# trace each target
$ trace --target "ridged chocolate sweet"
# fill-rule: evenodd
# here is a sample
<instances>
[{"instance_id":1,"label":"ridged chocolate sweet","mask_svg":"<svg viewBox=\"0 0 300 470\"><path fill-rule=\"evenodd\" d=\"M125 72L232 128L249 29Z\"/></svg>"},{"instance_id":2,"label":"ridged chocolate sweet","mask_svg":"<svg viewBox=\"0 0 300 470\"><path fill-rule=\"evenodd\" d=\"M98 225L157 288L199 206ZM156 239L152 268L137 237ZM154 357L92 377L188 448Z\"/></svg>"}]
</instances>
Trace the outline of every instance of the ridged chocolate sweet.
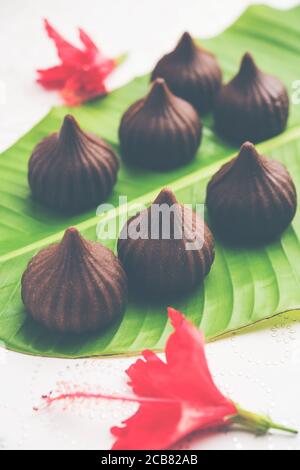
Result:
<instances>
[{"instance_id":1,"label":"ridged chocolate sweet","mask_svg":"<svg viewBox=\"0 0 300 470\"><path fill-rule=\"evenodd\" d=\"M297 196L295 187L291 177L285 167L280 163L269 158L259 155L252 143L247 142L242 147L238 156L223 166L212 179L208 185L206 202L212 225L218 235L229 243L252 245L268 242L279 237L290 224L295 214L297 205Z\"/></svg>"},{"instance_id":2,"label":"ridged chocolate sweet","mask_svg":"<svg viewBox=\"0 0 300 470\"><path fill-rule=\"evenodd\" d=\"M255 143L269 139L283 132L286 127L289 113L289 99L287 91L283 83L278 79L261 71L256 65L251 55L248 52L243 58L239 72L233 80L223 87L218 94L216 99L214 113L216 131L224 138L234 144L241 144L248 140Z\"/></svg>"},{"instance_id":3,"label":"ridged chocolate sweet","mask_svg":"<svg viewBox=\"0 0 300 470\"><path fill-rule=\"evenodd\" d=\"M83 131L73 117L69 115L65 118L60 132L52 134L40 142L34 150L29 163L29 182L32 192L33 198L52 209L68 213L78 213L92 208L103 202L111 192L116 181L119 165L118 160L112 148L99 137Z\"/></svg>"},{"instance_id":4,"label":"ridged chocolate sweet","mask_svg":"<svg viewBox=\"0 0 300 470\"><path fill-rule=\"evenodd\" d=\"M153 84L149 94L132 105L126 112L121 121L119 132L122 159L127 163L154 170L169 170L188 163L194 158L201 141L202 131L202 125L195 109L187 102L173 95L169 90L163 79L157 79Z\"/></svg>"},{"instance_id":5,"label":"ridged chocolate sweet","mask_svg":"<svg viewBox=\"0 0 300 470\"><path fill-rule=\"evenodd\" d=\"M196 45L189 33L185 32L182 36L175 49L170 53L162 57L157 64L152 73L151 80L154 80L159 77L164 78L169 88L174 94L191 103L197 109L198 113L204 114L211 111L216 94L220 88L222 83L222 72L216 57L211 53L203 48Z\"/></svg>"},{"instance_id":6,"label":"ridged chocolate sweet","mask_svg":"<svg viewBox=\"0 0 300 470\"><path fill-rule=\"evenodd\" d=\"M117 257L108 249L99 243L86 240L81 236L75 228L70 228L65 233L63 240L58 244L53 244L39 252L30 262L22 278L22 298L29 315L38 322L51 330L58 332L79 334L103 329L118 319L123 315L127 300L127 277Z\"/></svg>"},{"instance_id":7,"label":"ridged chocolate sweet","mask_svg":"<svg viewBox=\"0 0 300 470\"><path fill-rule=\"evenodd\" d=\"M121 233L118 243L118 254L128 276L129 282L133 289L138 293L151 295L151 297L174 296L186 293L202 283L205 277L209 272L214 259L214 245L213 238L206 224L201 220L197 214L187 207L180 205L171 191L167 189L163 189L150 208L142 211L126 223Z\"/></svg>"}]
</instances>

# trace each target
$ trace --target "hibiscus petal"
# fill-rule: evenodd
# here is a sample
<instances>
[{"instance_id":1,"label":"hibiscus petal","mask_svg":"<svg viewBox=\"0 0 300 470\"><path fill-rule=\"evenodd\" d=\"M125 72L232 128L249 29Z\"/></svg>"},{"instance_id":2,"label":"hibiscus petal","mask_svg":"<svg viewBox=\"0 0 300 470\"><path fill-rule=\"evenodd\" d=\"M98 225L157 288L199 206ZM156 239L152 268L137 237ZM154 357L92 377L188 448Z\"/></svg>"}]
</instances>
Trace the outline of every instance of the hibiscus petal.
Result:
<instances>
[{"instance_id":1,"label":"hibiscus petal","mask_svg":"<svg viewBox=\"0 0 300 470\"><path fill-rule=\"evenodd\" d=\"M190 323L185 318L181 313L169 308L169 316L175 329L174 333L170 335L166 347L166 355L167 363L162 362L153 352L146 351L142 354L147 361L139 360L128 369L127 373L131 380L131 385L137 395L151 396L166 396L181 399L186 399L200 403L207 404L218 404L224 400L224 398L215 385L212 379L208 366L204 348L204 338L202 333Z\"/></svg>"},{"instance_id":2,"label":"hibiscus petal","mask_svg":"<svg viewBox=\"0 0 300 470\"><path fill-rule=\"evenodd\" d=\"M141 406L136 414L124 422L124 427L120 428L116 427L111 430L112 434L118 438L111 450L154 450L167 449L171 442L175 442L178 440L176 430L181 417L181 408L180 404L174 405L163 405L157 404L153 405L147 404Z\"/></svg>"},{"instance_id":3,"label":"hibiscus petal","mask_svg":"<svg viewBox=\"0 0 300 470\"><path fill-rule=\"evenodd\" d=\"M157 386L156 379L167 374L167 365L156 356L155 353L144 351L143 355L147 359L147 363L141 359L138 359L135 364L131 365L126 372L130 379L130 384L132 388L136 395L140 396L153 397L161 397L168 396L168 393L164 394L164 390Z\"/></svg>"},{"instance_id":4,"label":"hibiscus petal","mask_svg":"<svg viewBox=\"0 0 300 470\"><path fill-rule=\"evenodd\" d=\"M53 40L57 49L58 56L64 64L74 65L78 64L78 61L82 59L82 51L65 40L52 26L46 18L44 21L45 27L49 37Z\"/></svg>"},{"instance_id":5,"label":"hibiscus petal","mask_svg":"<svg viewBox=\"0 0 300 470\"><path fill-rule=\"evenodd\" d=\"M39 77L37 78L37 82L42 85L45 89L52 90L58 90L62 89L65 85L66 79L67 81L71 73L70 68L62 65L56 66L48 69L42 70L38 70Z\"/></svg>"},{"instance_id":6,"label":"hibiscus petal","mask_svg":"<svg viewBox=\"0 0 300 470\"><path fill-rule=\"evenodd\" d=\"M69 106L75 106L79 105L84 102L91 100L97 97L105 95L107 92L106 86L102 80L94 74L92 70L90 72L82 71L78 71L73 75L69 78L61 92L61 94L65 101Z\"/></svg>"},{"instance_id":7,"label":"hibiscus petal","mask_svg":"<svg viewBox=\"0 0 300 470\"><path fill-rule=\"evenodd\" d=\"M167 404L154 403L152 404L141 404L138 411L131 417L123 423L123 427L115 427L110 430L117 439L111 450L157 450L168 449L185 437L196 431L214 429L225 426L227 417L236 414L236 408L232 406L227 406L200 408L195 408L190 404L185 403Z\"/></svg>"},{"instance_id":8,"label":"hibiscus petal","mask_svg":"<svg viewBox=\"0 0 300 470\"><path fill-rule=\"evenodd\" d=\"M100 52L98 48L95 43L94 43L90 37L83 29L79 28L79 36L82 43L85 47L88 52L93 54L96 55L100 54Z\"/></svg>"},{"instance_id":9,"label":"hibiscus petal","mask_svg":"<svg viewBox=\"0 0 300 470\"><path fill-rule=\"evenodd\" d=\"M185 319L184 315L169 307L168 312L172 324L176 331L169 337L166 348L166 357L169 368L173 378L173 386L176 387L178 395L187 397L187 393L190 399L200 401L204 404L216 404L225 399L214 383L208 365L205 353L205 341L202 332Z\"/></svg>"}]
</instances>

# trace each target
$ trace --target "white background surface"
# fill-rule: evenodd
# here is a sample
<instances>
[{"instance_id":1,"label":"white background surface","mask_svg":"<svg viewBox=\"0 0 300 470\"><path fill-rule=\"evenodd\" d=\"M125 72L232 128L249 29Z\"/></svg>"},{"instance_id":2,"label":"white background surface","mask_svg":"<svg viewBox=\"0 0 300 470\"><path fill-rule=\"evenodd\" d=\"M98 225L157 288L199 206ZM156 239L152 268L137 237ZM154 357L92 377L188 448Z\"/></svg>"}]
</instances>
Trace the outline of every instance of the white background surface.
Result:
<instances>
[{"instance_id":1,"label":"white background surface","mask_svg":"<svg viewBox=\"0 0 300 470\"><path fill-rule=\"evenodd\" d=\"M0 151L11 144L41 118L53 104L59 103L58 95L45 92L34 83L35 69L56 64L56 55L42 28L42 18L46 17L71 40L76 42L75 27L80 25L88 31L105 52L114 56L126 51L130 51L130 58L110 80L111 86L120 85L135 75L148 71L163 52L169 50L183 31L188 30L197 37L213 35L219 32L234 20L251 1L241 0L86 0L82 2L71 0L0 0L0 80L7 90L0 103ZM89 389L98 389L105 392L124 393L127 389L123 372L134 359L97 359L74 361L54 360L24 356L0 349L0 449L105 449L112 445L109 429L131 414L136 406L113 402L75 404L63 411L59 406L37 414L32 409L41 395L53 389L58 381L85 385ZM300 332L299 313L279 317L254 330L207 346L209 361L218 383L229 396L251 410L268 414L281 423L300 429ZM229 432L220 434L198 435L182 443L182 448L221 449L300 449L300 438L274 434L259 438L244 433ZM264 3L285 7L296 5L297 1L275 0Z\"/></svg>"}]
</instances>

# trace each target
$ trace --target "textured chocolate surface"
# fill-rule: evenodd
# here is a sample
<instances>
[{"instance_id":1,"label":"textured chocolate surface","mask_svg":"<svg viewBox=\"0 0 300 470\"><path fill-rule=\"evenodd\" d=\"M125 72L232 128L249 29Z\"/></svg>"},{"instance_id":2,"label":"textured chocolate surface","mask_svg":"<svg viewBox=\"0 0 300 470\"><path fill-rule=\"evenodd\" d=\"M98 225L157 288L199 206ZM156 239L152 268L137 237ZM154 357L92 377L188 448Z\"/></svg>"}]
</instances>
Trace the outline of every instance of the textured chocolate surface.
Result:
<instances>
[{"instance_id":1,"label":"textured chocolate surface","mask_svg":"<svg viewBox=\"0 0 300 470\"><path fill-rule=\"evenodd\" d=\"M157 79L152 86L148 95L144 98L139 100L128 109L122 118L119 131L122 158L127 163L155 170L169 170L188 163L194 158L201 141L202 133L202 125L195 109L188 102L172 95L163 79Z\"/></svg>"},{"instance_id":2,"label":"textured chocolate surface","mask_svg":"<svg viewBox=\"0 0 300 470\"><path fill-rule=\"evenodd\" d=\"M197 109L198 113L203 114L211 111L216 94L220 88L222 81L222 73L216 57L208 51L196 45L189 33L185 32L182 36L175 49L170 53L162 57L157 64L152 73L151 80L154 80L159 77L164 78L171 91L176 95L191 103Z\"/></svg>"},{"instance_id":3,"label":"textured chocolate surface","mask_svg":"<svg viewBox=\"0 0 300 470\"><path fill-rule=\"evenodd\" d=\"M178 204L174 195L170 190L164 188L153 203L158 209L165 205L173 209L169 218L170 236L168 240L165 236L166 219L153 217L153 205L129 220L123 228L118 244L118 251L119 257L127 273L130 285L137 292L142 294L147 293L153 296L166 296L183 294L200 285L210 270L214 259L214 245L213 238L206 224L190 209ZM140 239L135 239L130 232L135 225L140 234ZM187 243L198 242L199 248L192 250L187 250ZM155 229L158 236L155 240L152 235ZM177 234L181 232L183 234L180 239ZM126 237L126 234L130 235L125 239L121 239Z\"/></svg>"},{"instance_id":4,"label":"textured chocolate surface","mask_svg":"<svg viewBox=\"0 0 300 470\"><path fill-rule=\"evenodd\" d=\"M29 163L29 182L32 192L33 198L51 208L62 212L75 213L90 209L103 202L111 192L116 181L119 164L118 160L112 148L99 137L83 132L72 116L66 116L60 132L51 135L40 142L34 150Z\"/></svg>"},{"instance_id":5,"label":"textured chocolate surface","mask_svg":"<svg viewBox=\"0 0 300 470\"><path fill-rule=\"evenodd\" d=\"M285 167L280 163L258 154L253 144L247 142L242 147L238 156L222 167L211 180L208 186L206 203L211 221L214 229L219 236L229 242L241 244L257 244L267 242L279 237L288 226L295 215L297 204L297 196L295 187L291 177Z\"/></svg>"},{"instance_id":6,"label":"textured chocolate surface","mask_svg":"<svg viewBox=\"0 0 300 470\"><path fill-rule=\"evenodd\" d=\"M289 99L287 91L283 83L278 79L259 70L254 61L252 56L248 53L243 58L239 72L233 80L222 88L218 94L216 100L214 112L216 131L225 139L235 144L241 144L248 140L256 143L273 137L281 133L286 128L289 112Z\"/></svg>"},{"instance_id":7,"label":"textured chocolate surface","mask_svg":"<svg viewBox=\"0 0 300 470\"><path fill-rule=\"evenodd\" d=\"M85 240L75 228L69 228L60 244L51 245L37 254L30 262L22 278L22 299L29 314L38 322L53 331L77 334L101 330L121 317L125 309L127 298L127 277L117 257L108 249L98 243Z\"/></svg>"}]
</instances>

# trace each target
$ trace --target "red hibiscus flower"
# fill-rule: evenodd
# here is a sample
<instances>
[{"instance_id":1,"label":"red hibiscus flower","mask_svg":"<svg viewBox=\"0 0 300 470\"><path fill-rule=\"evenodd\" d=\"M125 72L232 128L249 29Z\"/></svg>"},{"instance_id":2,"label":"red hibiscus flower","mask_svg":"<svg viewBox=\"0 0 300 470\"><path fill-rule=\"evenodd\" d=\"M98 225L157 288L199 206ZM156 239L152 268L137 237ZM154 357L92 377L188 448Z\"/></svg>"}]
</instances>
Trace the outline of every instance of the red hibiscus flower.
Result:
<instances>
[{"instance_id":1,"label":"red hibiscus flower","mask_svg":"<svg viewBox=\"0 0 300 470\"><path fill-rule=\"evenodd\" d=\"M113 449L140 449L147 450L166 449L185 436L196 430L224 426L228 418L238 413L237 409L233 402L224 397L214 384L207 363L204 351L204 339L202 334L198 329L187 322L182 314L169 308L169 316L175 331L169 338L166 348L166 362L161 361L151 350L143 353L144 360L140 359L128 369L127 373L130 379L130 384L137 396L168 399L170 403L145 403L141 405L137 413L126 422L124 428L115 428L111 431L118 438Z\"/></svg>"},{"instance_id":2,"label":"red hibiscus flower","mask_svg":"<svg viewBox=\"0 0 300 470\"><path fill-rule=\"evenodd\" d=\"M55 43L61 64L45 70L37 70L39 76L37 80L45 89L59 91L67 104L71 106L77 105L107 93L105 84L105 80L117 65L118 61L104 57L97 47L87 34L81 29L79 29L79 36L84 48L80 49L67 42L45 19L45 27L48 35Z\"/></svg>"},{"instance_id":3,"label":"red hibiscus flower","mask_svg":"<svg viewBox=\"0 0 300 470\"><path fill-rule=\"evenodd\" d=\"M139 402L139 410L130 418L123 423L123 427L114 427L111 431L117 439L111 450L159 450L168 449L181 439L198 430L216 429L232 425L238 425L258 434L264 434L271 429L275 429L295 433L295 431L273 423L268 418L250 413L243 410L220 392L213 381L207 362L204 349L204 338L202 333L194 326L179 312L170 307L168 314L175 331L169 337L166 347L166 361L161 360L156 354L150 351L144 351L143 359L139 359L126 371L130 379L130 384L137 398L111 396L81 392L65 393L43 397L47 405L57 401L87 398L96 399L116 399Z\"/></svg>"}]
</instances>

